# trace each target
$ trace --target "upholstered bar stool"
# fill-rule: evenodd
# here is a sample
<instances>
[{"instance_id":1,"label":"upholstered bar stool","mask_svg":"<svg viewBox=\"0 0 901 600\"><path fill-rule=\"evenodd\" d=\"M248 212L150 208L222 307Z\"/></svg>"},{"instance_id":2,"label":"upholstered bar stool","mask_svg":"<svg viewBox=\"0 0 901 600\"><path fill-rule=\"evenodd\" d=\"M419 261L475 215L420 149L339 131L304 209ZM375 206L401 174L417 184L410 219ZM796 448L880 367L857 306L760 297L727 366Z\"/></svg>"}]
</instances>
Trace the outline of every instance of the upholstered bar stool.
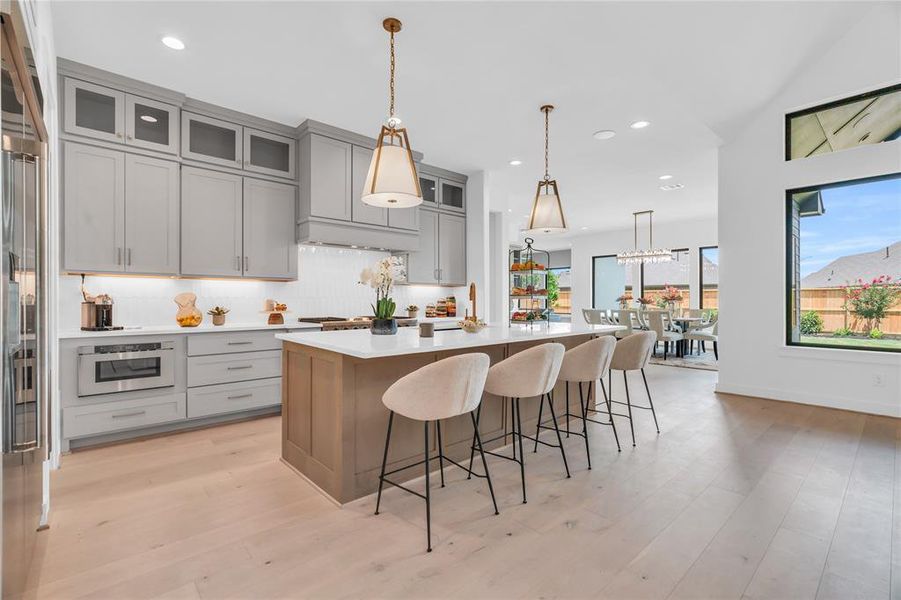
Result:
<instances>
[{"instance_id":1,"label":"upholstered bar stool","mask_svg":"<svg viewBox=\"0 0 901 600\"><path fill-rule=\"evenodd\" d=\"M603 377L608 372L617 342L613 336L603 336L584 343L565 352L561 368L557 380L565 382L566 410L565 414L567 435L570 436L570 420L575 417L582 420L582 433L571 432L584 438L588 466L591 470L591 462L587 421L612 427L618 450L620 446L610 406L605 396L604 404L607 410L608 421L598 421L588 417L589 411L600 412L589 408L593 385L597 381L603 387ZM578 383L581 415L571 415L569 397L570 383ZM540 410L533 452L537 451L539 432L543 429L552 429L541 421L542 416ZM587 384L587 397L582 387Z\"/></svg>"},{"instance_id":2,"label":"upholstered bar stool","mask_svg":"<svg viewBox=\"0 0 901 600\"><path fill-rule=\"evenodd\" d=\"M559 444L552 444L542 441L540 443L560 449L567 477L570 477L565 451L553 407L552 392L557 380L566 347L558 343L546 343L515 354L491 367L488 374L485 391L494 395L510 399L513 457L485 450L484 453L515 462L520 465L523 497L523 503L526 503L525 465L522 439L538 439L523 434L520 406L520 398L540 397L540 407L547 401ZM477 439L474 434L470 460L470 476L474 474L472 468ZM485 443L508 437L506 432L502 435L485 441ZM475 420L479 422L480 410L477 410Z\"/></svg>"},{"instance_id":3,"label":"upholstered bar stool","mask_svg":"<svg viewBox=\"0 0 901 600\"><path fill-rule=\"evenodd\" d=\"M429 424L435 422L438 439L438 458L441 471L441 482L444 487L443 464L445 460L471 474L472 460L468 469L444 455L441 440L441 420L469 413L474 427L473 448L479 448L485 472L476 476L486 478L494 507L495 515L499 513L474 413L480 404L490 364L489 355L481 353L472 353L449 358L432 363L401 378L388 388L382 398L383 403L390 411L384 452L380 475L375 515L379 514L383 484L387 483L424 499L426 503L427 551L431 552L431 528ZM386 472L391 434L395 414L424 423L424 460ZM403 485L389 480L387 476L424 463L425 493L421 494Z\"/></svg>"},{"instance_id":4,"label":"upholstered bar stool","mask_svg":"<svg viewBox=\"0 0 901 600\"><path fill-rule=\"evenodd\" d=\"M643 369L648 363L657 341L657 336L654 330L636 333L619 341L616 346L612 359L608 376L609 388L610 386L608 402L627 406L629 414L610 413L629 419L633 446L635 445L634 425L632 415L632 408L650 410L653 416L656 430L660 432L658 423L646 377ZM649 402L649 406L633 405L631 401L627 376L627 372L635 370L641 371ZM612 377L612 370L622 370L623 374L626 396L626 403L613 400Z\"/></svg>"}]
</instances>

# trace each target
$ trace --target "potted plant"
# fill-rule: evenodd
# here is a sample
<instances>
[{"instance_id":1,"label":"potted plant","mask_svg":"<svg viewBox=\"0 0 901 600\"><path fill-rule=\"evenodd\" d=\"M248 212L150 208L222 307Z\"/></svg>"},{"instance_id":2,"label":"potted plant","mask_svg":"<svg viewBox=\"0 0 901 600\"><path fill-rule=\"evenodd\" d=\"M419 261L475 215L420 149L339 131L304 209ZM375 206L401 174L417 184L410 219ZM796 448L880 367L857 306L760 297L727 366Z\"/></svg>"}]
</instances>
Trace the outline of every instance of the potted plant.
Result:
<instances>
[{"instance_id":1,"label":"potted plant","mask_svg":"<svg viewBox=\"0 0 901 600\"><path fill-rule=\"evenodd\" d=\"M419 307L414 304L410 304L407 308L408 319L409 318L413 319L417 318L418 314Z\"/></svg>"},{"instance_id":2,"label":"potted plant","mask_svg":"<svg viewBox=\"0 0 901 600\"><path fill-rule=\"evenodd\" d=\"M376 290L376 301L372 306L374 314L371 328L371 332L376 335L389 335L397 333L397 325L394 315L397 306L390 295L395 281L401 279L406 276L403 261L399 256L392 256L380 259L372 269L366 268L361 274L359 284L369 285Z\"/></svg>"},{"instance_id":3,"label":"potted plant","mask_svg":"<svg viewBox=\"0 0 901 600\"><path fill-rule=\"evenodd\" d=\"M206 313L212 316L212 322L214 326L221 326L225 324L226 316L229 311L229 309L219 306L215 306Z\"/></svg>"}]
</instances>

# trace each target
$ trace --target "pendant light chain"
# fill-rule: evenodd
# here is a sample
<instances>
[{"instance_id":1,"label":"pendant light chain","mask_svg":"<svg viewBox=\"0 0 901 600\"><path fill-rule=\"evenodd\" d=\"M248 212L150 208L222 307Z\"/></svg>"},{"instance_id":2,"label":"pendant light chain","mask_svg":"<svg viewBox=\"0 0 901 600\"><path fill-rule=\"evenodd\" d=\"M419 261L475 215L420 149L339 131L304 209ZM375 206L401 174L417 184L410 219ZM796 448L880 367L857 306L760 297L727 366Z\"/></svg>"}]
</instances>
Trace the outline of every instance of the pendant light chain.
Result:
<instances>
[{"instance_id":1,"label":"pendant light chain","mask_svg":"<svg viewBox=\"0 0 901 600\"><path fill-rule=\"evenodd\" d=\"M544 109L545 117L545 154L544 158L545 160L545 171L544 180L547 181L550 179L549 174L549 114L550 110L547 108Z\"/></svg>"},{"instance_id":2,"label":"pendant light chain","mask_svg":"<svg viewBox=\"0 0 901 600\"><path fill-rule=\"evenodd\" d=\"M390 33L390 85L389 83L390 95L389 119L393 120L395 116L395 35L392 30Z\"/></svg>"}]
</instances>

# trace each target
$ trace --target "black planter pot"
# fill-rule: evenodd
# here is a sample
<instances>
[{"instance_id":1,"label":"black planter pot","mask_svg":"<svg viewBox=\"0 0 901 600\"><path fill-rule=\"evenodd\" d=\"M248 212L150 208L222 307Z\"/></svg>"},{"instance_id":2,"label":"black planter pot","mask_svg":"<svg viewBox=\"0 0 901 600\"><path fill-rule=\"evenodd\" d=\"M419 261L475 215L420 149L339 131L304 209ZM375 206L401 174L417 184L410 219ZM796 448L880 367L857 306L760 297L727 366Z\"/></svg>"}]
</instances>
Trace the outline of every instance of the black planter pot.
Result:
<instances>
[{"instance_id":1,"label":"black planter pot","mask_svg":"<svg viewBox=\"0 0 901 600\"><path fill-rule=\"evenodd\" d=\"M371 329L372 335L392 335L397 333L397 321L393 318L389 319L372 319Z\"/></svg>"}]
</instances>

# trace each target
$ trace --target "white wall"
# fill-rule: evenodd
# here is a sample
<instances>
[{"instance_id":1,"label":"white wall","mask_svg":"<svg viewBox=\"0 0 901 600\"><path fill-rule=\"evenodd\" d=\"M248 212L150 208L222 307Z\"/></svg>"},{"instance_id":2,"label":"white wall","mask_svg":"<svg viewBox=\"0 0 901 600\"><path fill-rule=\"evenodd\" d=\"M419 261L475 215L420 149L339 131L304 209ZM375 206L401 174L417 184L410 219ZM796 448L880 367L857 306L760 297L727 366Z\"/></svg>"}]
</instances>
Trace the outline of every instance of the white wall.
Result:
<instances>
[{"instance_id":1,"label":"white wall","mask_svg":"<svg viewBox=\"0 0 901 600\"><path fill-rule=\"evenodd\" d=\"M174 325L177 307L173 299L180 292L194 292L198 297L198 307L204 312L216 304L231 309L227 319L233 323L264 323L267 316L261 313L264 300L270 298L287 304L291 313L287 318L294 320L299 316L329 316L348 317L372 314L373 290L357 283L360 272L388 254L382 252L307 245L300 245L298 251L299 280L292 282L276 282L232 280L203 280L106 276L87 276L85 286L90 293L109 293L114 299L114 317L117 325ZM408 303L417 304L424 313L426 303L434 303L440 297L456 295L459 316L469 307L465 289L422 285L397 285L392 296L398 304L398 315L402 315ZM80 324L80 276L62 276L60 280L60 331L78 330Z\"/></svg>"},{"instance_id":2,"label":"white wall","mask_svg":"<svg viewBox=\"0 0 901 600\"><path fill-rule=\"evenodd\" d=\"M785 189L901 172L901 141L872 145L796 161L784 162L784 115L795 110L891 84L901 79L901 4L875 6L827 52L807 68L732 141L721 147L719 159L720 331L719 391L829 406L901 417L901 356L875 352L785 347L784 232ZM874 384L877 374L883 379L881 387Z\"/></svg>"},{"instance_id":3,"label":"white wall","mask_svg":"<svg viewBox=\"0 0 901 600\"><path fill-rule=\"evenodd\" d=\"M581 308L591 308L592 278L592 257L613 254L633 247L634 243L633 228L597 232L576 237L572 241L571 253L573 318L576 322L582 321ZM656 247L681 248L690 248L690 295L692 306L697 307L699 296L699 247L717 246L717 222L715 216L707 219L700 219L655 223L654 232L654 243ZM637 286L638 278L638 266L633 271L633 281ZM647 235L645 227L643 235Z\"/></svg>"},{"instance_id":4,"label":"white wall","mask_svg":"<svg viewBox=\"0 0 901 600\"><path fill-rule=\"evenodd\" d=\"M491 270L489 264L488 242L489 238L489 208L488 175L484 170L468 175L466 195L466 210L467 214L466 229L466 243L467 247L466 260L468 282L475 283L477 295L477 315L481 318L488 314L488 293L490 286ZM469 290L467 285L465 294L457 297L459 303L462 298L467 300L468 307Z\"/></svg>"}]
</instances>

